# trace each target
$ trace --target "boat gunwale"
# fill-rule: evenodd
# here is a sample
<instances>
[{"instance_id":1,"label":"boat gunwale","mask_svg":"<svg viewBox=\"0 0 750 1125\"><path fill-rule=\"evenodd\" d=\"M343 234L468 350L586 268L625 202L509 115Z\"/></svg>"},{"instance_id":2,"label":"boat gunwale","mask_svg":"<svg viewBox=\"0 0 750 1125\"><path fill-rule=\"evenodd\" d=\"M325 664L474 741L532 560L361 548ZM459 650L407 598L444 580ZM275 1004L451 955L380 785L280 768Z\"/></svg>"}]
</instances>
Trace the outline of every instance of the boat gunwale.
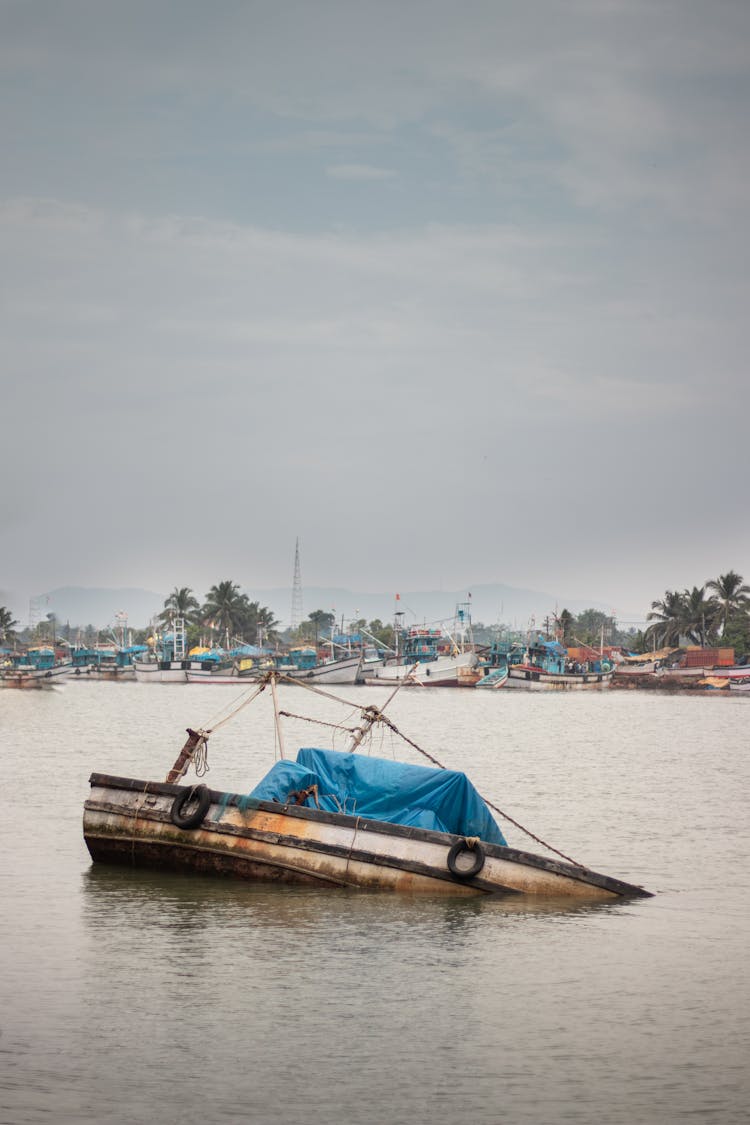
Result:
<instances>
[{"instance_id":1,"label":"boat gunwale","mask_svg":"<svg viewBox=\"0 0 750 1125\"><path fill-rule=\"evenodd\" d=\"M458 834L388 822L355 814L337 813L296 805L278 803L212 789L207 786L212 803L227 807L244 805L247 810L256 810L276 815L282 814L323 824L329 824L357 831L376 831L380 834L451 846L465 837ZM507 846L494 844L480 840L484 852L495 858L531 867L603 889L621 897L652 897L652 893L643 888L581 866ZM89 779L91 787L117 789L149 795L177 797L189 786L164 782L148 781L94 772ZM217 830L221 825L208 821L208 830ZM95 809L95 802L86 801L84 808Z\"/></svg>"}]
</instances>

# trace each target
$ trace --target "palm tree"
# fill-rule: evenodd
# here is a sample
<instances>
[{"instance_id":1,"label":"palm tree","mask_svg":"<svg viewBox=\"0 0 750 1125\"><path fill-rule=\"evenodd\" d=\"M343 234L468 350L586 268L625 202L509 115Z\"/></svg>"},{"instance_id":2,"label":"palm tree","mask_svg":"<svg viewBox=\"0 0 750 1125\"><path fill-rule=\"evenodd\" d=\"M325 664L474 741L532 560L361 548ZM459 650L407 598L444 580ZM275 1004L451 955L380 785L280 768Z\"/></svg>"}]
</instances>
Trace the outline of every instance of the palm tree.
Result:
<instances>
[{"instance_id":1,"label":"palm tree","mask_svg":"<svg viewBox=\"0 0 750 1125\"><path fill-rule=\"evenodd\" d=\"M18 625L18 621L13 619L11 611L4 606L0 606L0 641L3 642L7 640L11 640L13 637L14 626Z\"/></svg>"},{"instance_id":2,"label":"palm tree","mask_svg":"<svg viewBox=\"0 0 750 1125\"><path fill-rule=\"evenodd\" d=\"M727 574L718 576L720 578L706 582L707 588L713 590L717 596L716 600L720 607L722 634L726 633L728 620L735 612L746 610L749 603L747 595L750 595L750 586L744 585L742 576L731 570Z\"/></svg>"},{"instance_id":3,"label":"palm tree","mask_svg":"<svg viewBox=\"0 0 750 1125\"><path fill-rule=\"evenodd\" d=\"M702 647L706 646L708 639L714 637L720 614L720 605L713 597L706 597L706 587L693 587L691 591L685 590L683 594L683 607L682 630L689 639Z\"/></svg>"},{"instance_id":4,"label":"palm tree","mask_svg":"<svg viewBox=\"0 0 750 1125\"><path fill-rule=\"evenodd\" d=\"M200 607L199 602L195 597L191 588L187 587L178 588L176 586L164 603L164 608L158 617L165 625L175 618L183 618L188 621L194 621Z\"/></svg>"},{"instance_id":5,"label":"palm tree","mask_svg":"<svg viewBox=\"0 0 750 1125\"><path fill-rule=\"evenodd\" d=\"M663 646L678 645L682 628L684 613L684 595L676 591L667 590L662 600L656 600L651 603L651 610L647 615L647 619L656 622L647 628L644 635L649 638L648 643L657 648L659 641Z\"/></svg>"},{"instance_id":6,"label":"palm tree","mask_svg":"<svg viewBox=\"0 0 750 1125\"><path fill-rule=\"evenodd\" d=\"M268 607L261 606L258 601L247 601L245 616L243 623L243 630L252 643L259 644L264 640L275 640L275 628L278 622L273 613Z\"/></svg>"},{"instance_id":7,"label":"palm tree","mask_svg":"<svg viewBox=\"0 0 750 1125\"><path fill-rule=\"evenodd\" d=\"M206 596L206 600L201 611L202 620L213 628L224 634L226 647L230 648L230 636L241 632L248 612L249 605L247 595L241 593L238 585L229 580L225 580L211 587Z\"/></svg>"}]
</instances>

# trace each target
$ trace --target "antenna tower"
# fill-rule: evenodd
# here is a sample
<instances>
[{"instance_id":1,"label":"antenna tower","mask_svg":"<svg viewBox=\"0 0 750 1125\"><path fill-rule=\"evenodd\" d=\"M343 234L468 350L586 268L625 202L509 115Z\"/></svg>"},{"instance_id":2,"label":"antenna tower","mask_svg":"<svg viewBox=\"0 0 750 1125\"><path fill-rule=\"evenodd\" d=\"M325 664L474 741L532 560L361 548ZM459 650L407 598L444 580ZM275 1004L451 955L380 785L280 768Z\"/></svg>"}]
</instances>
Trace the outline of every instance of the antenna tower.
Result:
<instances>
[{"instance_id":1,"label":"antenna tower","mask_svg":"<svg viewBox=\"0 0 750 1125\"><path fill-rule=\"evenodd\" d=\"M299 541L298 537L296 541L293 585L291 611L291 626L292 630L298 629L302 622L303 618L303 603L300 562Z\"/></svg>"}]
</instances>

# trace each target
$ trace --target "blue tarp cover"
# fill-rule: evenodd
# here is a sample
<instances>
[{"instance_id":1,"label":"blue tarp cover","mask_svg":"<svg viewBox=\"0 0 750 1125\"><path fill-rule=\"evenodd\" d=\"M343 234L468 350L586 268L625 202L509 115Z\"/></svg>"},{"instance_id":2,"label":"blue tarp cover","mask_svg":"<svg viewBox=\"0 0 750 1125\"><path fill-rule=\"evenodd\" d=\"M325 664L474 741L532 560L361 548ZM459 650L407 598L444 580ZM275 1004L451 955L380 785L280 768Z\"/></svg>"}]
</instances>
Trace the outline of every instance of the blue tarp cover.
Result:
<instances>
[{"instance_id":1,"label":"blue tarp cover","mask_svg":"<svg viewBox=\"0 0 750 1125\"><path fill-rule=\"evenodd\" d=\"M489 843L506 845L506 841L485 803L464 773L408 764L380 758L304 747L298 753L296 763L285 760L277 763L249 795L260 800L286 803L289 793L318 784L318 804L323 810L466 836L477 836ZM305 802L306 807L316 807L311 796Z\"/></svg>"}]
</instances>

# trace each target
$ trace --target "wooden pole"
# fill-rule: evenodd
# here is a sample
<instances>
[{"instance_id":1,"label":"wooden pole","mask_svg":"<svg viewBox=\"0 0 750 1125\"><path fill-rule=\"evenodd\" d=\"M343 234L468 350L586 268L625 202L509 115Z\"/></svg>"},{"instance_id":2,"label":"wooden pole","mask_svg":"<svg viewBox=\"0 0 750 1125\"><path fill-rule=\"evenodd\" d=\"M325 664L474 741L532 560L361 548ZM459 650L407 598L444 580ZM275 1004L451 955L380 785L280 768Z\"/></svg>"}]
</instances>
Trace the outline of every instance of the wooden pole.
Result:
<instances>
[{"instance_id":1,"label":"wooden pole","mask_svg":"<svg viewBox=\"0 0 750 1125\"><path fill-rule=\"evenodd\" d=\"M187 727L188 738L181 750L173 766L167 775L166 779L166 783L171 784L177 783L186 771L199 744L205 736Z\"/></svg>"},{"instance_id":2,"label":"wooden pole","mask_svg":"<svg viewBox=\"0 0 750 1125\"><path fill-rule=\"evenodd\" d=\"M271 684L275 718L281 760L285 758L283 736L280 718L279 710L276 687L277 676L271 672Z\"/></svg>"}]
</instances>

